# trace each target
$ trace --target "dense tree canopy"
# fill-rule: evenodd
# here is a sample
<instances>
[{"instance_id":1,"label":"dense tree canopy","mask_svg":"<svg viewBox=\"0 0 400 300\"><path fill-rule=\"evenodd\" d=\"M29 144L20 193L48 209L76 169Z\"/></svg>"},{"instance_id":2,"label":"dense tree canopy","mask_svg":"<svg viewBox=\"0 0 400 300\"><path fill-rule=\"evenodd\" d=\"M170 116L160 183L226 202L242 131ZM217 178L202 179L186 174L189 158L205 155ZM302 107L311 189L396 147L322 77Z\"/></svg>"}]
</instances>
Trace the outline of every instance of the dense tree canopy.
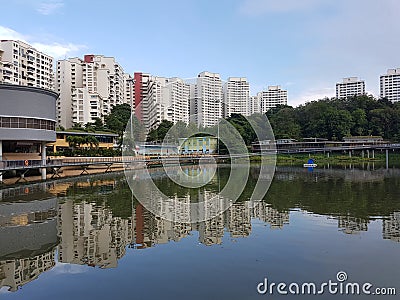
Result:
<instances>
[{"instance_id":1,"label":"dense tree canopy","mask_svg":"<svg viewBox=\"0 0 400 300\"><path fill-rule=\"evenodd\" d=\"M147 136L147 141L156 141L162 143L166 135L173 125L174 125L173 122L166 120L162 120L162 121L158 126L157 128L150 130Z\"/></svg>"},{"instance_id":2,"label":"dense tree canopy","mask_svg":"<svg viewBox=\"0 0 400 300\"><path fill-rule=\"evenodd\" d=\"M122 145L125 130L128 123L131 118L132 117L132 124L133 136L136 141L143 141L145 132L144 126L141 124L135 116L131 116L131 108L129 104L123 103L125 104L119 104L113 107L110 113L104 119L107 129L108 129L118 134L119 138L119 145Z\"/></svg>"},{"instance_id":3,"label":"dense tree canopy","mask_svg":"<svg viewBox=\"0 0 400 300\"><path fill-rule=\"evenodd\" d=\"M117 133L121 136L125 129L127 124L130 119L131 115L131 109L129 105L130 104L121 104L113 107L110 113L105 118L105 122L107 126L107 128Z\"/></svg>"},{"instance_id":4,"label":"dense tree canopy","mask_svg":"<svg viewBox=\"0 0 400 300\"><path fill-rule=\"evenodd\" d=\"M288 106L281 106L266 112L277 139L282 138L290 138L315 137L326 138L332 140L341 140L345 136L368 135L379 135L388 140L396 141L400 141L400 103L395 104L385 99L381 99L377 100L371 96L364 95L345 99L339 99L335 98L309 102L296 108Z\"/></svg>"}]
</instances>

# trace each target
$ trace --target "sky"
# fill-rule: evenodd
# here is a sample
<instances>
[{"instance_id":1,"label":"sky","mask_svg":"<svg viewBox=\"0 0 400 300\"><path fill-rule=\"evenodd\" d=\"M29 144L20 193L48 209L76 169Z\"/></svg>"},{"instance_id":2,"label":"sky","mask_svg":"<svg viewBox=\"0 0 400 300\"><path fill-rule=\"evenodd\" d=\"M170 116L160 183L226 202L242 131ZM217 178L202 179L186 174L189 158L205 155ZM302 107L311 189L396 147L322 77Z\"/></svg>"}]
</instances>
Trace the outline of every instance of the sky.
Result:
<instances>
[{"instance_id":1,"label":"sky","mask_svg":"<svg viewBox=\"0 0 400 300\"><path fill-rule=\"evenodd\" d=\"M37 49L51 55L57 59L96 54L115 57L126 73L143 72L158 76L192 78L204 71L220 73L222 79L226 80L230 77L247 77L250 84L250 94L254 95L270 85L279 85L288 91L288 104L293 106L335 95L335 84L345 77L357 76L366 81L366 92L379 97L379 76L386 73L387 69L400 67L400 27L399 23L400 1L396 0L172 0L132 1L48 0L0 0L1 13L0 24L0 39L18 39L30 43Z\"/></svg>"}]
</instances>

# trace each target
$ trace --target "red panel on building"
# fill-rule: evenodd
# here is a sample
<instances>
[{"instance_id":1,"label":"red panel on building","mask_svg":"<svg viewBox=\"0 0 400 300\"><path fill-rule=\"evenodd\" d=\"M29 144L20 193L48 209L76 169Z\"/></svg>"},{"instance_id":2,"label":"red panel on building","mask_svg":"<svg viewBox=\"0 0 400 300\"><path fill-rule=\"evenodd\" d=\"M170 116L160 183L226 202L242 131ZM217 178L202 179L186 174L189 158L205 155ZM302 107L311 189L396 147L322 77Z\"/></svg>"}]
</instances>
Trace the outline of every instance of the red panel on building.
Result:
<instances>
[{"instance_id":1,"label":"red panel on building","mask_svg":"<svg viewBox=\"0 0 400 300\"><path fill-rule=\"evenodd\" d=\"M142 121L142 113L141 109L140 104L142 100L142 91L141 93L142 87L142 73L136 72L134 74L134 87L135 107L135 114L138 119L138 120Z\"/></svg>"},{"instance_id":2,"label":"red panel on building","mask_svg":"<svg viewBox=\"0 0 400 300\"><path fill-rule=\"evenodd\" d=\"M84 60L86 63L90 63L93 62L94 59L94 55L92 54L90 55L86 55L84 56Z\"/></svg>"},{"instance_id":3,"label":"red panel on building","mask_svg":"<svg viewBox=\"0 0 400 300\"><path fill-rule=\"evenodd\" d=\"M143 217L144 210L143 206L139 203L136 207L136 211L135 209L136 215L136 244L143 244L144 242L144 215ZM138 248L143 248L143 246L141 247L139 246Z\"/></svg>"}]
</instances>

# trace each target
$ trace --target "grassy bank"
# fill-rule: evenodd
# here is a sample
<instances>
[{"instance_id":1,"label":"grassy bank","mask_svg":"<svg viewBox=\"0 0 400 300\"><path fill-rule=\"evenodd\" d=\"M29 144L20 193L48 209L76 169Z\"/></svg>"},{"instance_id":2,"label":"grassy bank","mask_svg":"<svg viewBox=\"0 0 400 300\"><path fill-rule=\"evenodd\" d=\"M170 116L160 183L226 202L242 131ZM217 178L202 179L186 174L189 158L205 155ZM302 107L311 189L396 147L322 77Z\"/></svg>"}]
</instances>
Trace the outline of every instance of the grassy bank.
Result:
<instances>
[{"instance_id":1,"label":"grassy bank","mask_svg":"<svg viewBox=\"0 0 400 300\"><path fill-rule=\"evenodd\" d=\"M316 164L323 164L327 163L332 164L347 164L351 163L354 164L366 162L385 162L385 153L377 152L373 159L371 153L369 159L366 154L363 158L360 154L352 155L352 156L341 154L334 154L330 153L329 158L327 154L310 154L312 155L304 154L281 154L277 155L277 164L283 165L292 164L302 164L307 162L309 158L313 158ZM400 154L391 152L389 154L389 159L390 163L400 163ZM250 158L251 162L261 162L261 156L253 156Z\"/></svg>"}]
</instances>

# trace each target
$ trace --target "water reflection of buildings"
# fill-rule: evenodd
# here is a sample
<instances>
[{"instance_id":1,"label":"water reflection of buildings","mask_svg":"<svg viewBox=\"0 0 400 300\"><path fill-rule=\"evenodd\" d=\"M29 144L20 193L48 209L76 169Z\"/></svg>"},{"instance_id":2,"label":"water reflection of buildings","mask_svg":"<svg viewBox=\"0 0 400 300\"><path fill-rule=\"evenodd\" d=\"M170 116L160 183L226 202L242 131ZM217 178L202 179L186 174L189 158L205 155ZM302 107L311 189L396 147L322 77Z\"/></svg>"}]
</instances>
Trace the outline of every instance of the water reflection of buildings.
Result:
<instances>
[{"instance_id":1,"label":"water reflection of buildings","mask_svg":"<svg viewBox=\"0 0 400 300\"><path fill-rule=\"evenodd\" d=\"M250 235L251 231L251 220L252 214L251 208L248 202L240 202L232 205L225 213L226 223L226 227L230 234L232 238L241 237L245 237Z\"/></svg>"},{"instance_id":2,"label":"water reflection of buildings","mask_svg":"<svg viewBox=\"0 0 400 300\"><path fill-rule=\"evenodd\" d=\"M222 238L224 235L224 222L225 214L220 214L213 218L212 219L197 223L192 229L199 231L199 241L203 244L209 246L209 245L222 244Z\"/></svg>"},{"instance_id":3,"label":"water reflection of buildings","mask_svg":"<svg viewBox=\"0 0 400 300\"><path fill-rule=\"evenodd\" d=\"M359 233L363 231L367 231L368 229L368 220L360 218L358 218L350 216L339 216L338 219L338 228L343 232L347 234L355 234Z\"/></svg>"},{"instance_id":4,"label":"water reflection of buildings","mask_svg":"<svg viewBox=\"0 0 400 300\"><path fill-rule=\"evenodd\" d=\"M10 291L15 291L23 285L35 279L42 273L50 269L55 265L54 254L54 249L58 243L57 232L57 198L52 198L39 201L2 203L0 209L0 287L7 286Z\"/></svg>"},{"instance_id":5,"label":"water reflection of buildings","mask_svg":"<svg viewBox=\"0 0 400 300\"><path fill-rule=\"evenodd\" d=\"M246 237L250 235L252 227L251 222L251 218L257 218L270 224L271 228L280 228L289 223L289 212L281 212L273 208L268 204L264 202L259 202L253 207L251 202L237 202L224 212L211 219L205 221L194 223L184 223L169 221L163 219L155 216L140 205L136 206L136 218L134 228L134 239L133 244L140 249L150 247L156 244L166 243L170 241L178 241L187 236L193 231L198 231L199 235L199 242L205 245L210 245L221 244L225 231L229 232L230 236L234 238L241 237Z\"/></svg>"},{"instance_id":6,"label":"water reflection of buildings","mask_svg":"<svg viewBox=\"0 0 400 300\"><path fill-rule=\"evenodd\" d=\"M280 211L270 206L270 204L264 202L260 202L255 206L254 210L253 217L260 219L262 221L270 224L271 229L278 229L283 228L284 224L289 224L289 212L287 211Z\"/></svg>"},{"instance_id":7,"label":"water reflection of buildings","mask_svg":"<svg viewBox=\"0 0 400 300\"><path fill-rule=\"evenodd\" d=\"M55 252L56 251L52 250L46 253L37 255L33 257L23 258L19 259L9 260L0 261L0 288L4 286L9 287L9 291L16 291L20 287L36 279L40 274L49 270L55 265Z\"/></svg>"},{"instance_id":8,"label":"water reflection of buildings","mask_svg":"<svg viewBox=\"0 0 400 300\"><path fill-rule=\"evenodd\" d=\"M383 222L383 239L389 239L393 241L400 242L400 212L395 212L390 215L388 219L384 219Z\"/></svg>"},{"instance_id":9,"label":"water reflection of buildings","mask_svg":"<svg viewBox=\"0 0 400 300\"><path fill-rule=\"evenodd\" d=\"M102 205L96 205L93 203L75 203L71 200L68 200L59 207L59 224L58 226L60 235L59 256L59 261L64 263L85 264L91 266L98 266L102 268L117 267L117 260L124 256L126 247L132 239L132 219L123 219L119 217L113 217L111 210Z\"/></svg>"}]
</instances>

